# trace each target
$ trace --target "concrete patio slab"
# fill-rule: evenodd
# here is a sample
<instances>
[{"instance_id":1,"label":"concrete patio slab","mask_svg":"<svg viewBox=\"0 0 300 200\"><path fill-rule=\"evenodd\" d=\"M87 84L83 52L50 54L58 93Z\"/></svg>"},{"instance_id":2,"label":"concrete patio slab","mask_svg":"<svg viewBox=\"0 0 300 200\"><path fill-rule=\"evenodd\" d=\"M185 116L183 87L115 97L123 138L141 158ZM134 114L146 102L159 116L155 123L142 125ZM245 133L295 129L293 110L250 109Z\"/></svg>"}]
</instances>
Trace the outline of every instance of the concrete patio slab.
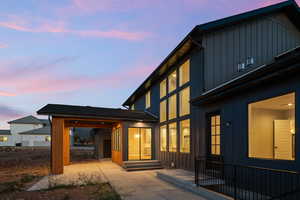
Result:
<instances>
[{"instance_id":1,"label":"concrete patio slab","mask_svg":"<svg viewBox=\"0 0 300 200\"><path fill-rule=\"evenodd\" d=\"M102 183L107 182L107 180L104 175L100 168L100 164L99 160L94 162L82 163L72 164L64 167L64 174L58 175L50 175L43 178L38 182L27 190L28 191L41 190L46 189L59 185L84 185L90 183Z\"/></svg>"}]
</instances>

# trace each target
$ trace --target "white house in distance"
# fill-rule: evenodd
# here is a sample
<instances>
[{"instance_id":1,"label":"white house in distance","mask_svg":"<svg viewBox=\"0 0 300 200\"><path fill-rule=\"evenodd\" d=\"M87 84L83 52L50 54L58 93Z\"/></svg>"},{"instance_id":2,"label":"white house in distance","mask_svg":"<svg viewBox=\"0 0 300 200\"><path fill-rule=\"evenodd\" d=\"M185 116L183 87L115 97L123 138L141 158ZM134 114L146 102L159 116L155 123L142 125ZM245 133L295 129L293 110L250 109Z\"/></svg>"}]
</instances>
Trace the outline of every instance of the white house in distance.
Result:
<instances>
[{"instance_id":1,"label":"white house in distance","mask_svg":"<svg viewBox=\"0 0 300 200\"><path fill-rule=\"evenodd\" d=\"M0 146L14 146L14 145L11 133L10 134L10 130L0 130Z\"/></svg>"},{"instance_id":2,"label":"white house in distance","mask_svg":"<svg viewBox=\"0 0 300 200\"><path fill-rule=\"evenodd\" d=\"M8 122L10 126L11 142L13 147L14 146L50 146L51 137L50 134L50 125L48 120L44 119L39 119L31 115L25 117Z\"/></svg>"}]
</instances>

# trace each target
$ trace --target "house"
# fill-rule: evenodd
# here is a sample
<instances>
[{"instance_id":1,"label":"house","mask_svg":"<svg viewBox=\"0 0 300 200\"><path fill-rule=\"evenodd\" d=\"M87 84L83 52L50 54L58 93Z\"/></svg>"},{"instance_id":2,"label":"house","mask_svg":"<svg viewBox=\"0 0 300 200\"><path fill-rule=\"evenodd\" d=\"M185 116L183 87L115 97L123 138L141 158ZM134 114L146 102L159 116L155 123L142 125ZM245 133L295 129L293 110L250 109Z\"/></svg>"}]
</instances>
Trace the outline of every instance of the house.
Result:
<instances>
[{"instance_id":1,"label":"house","mask_svg":"<svg viewBox=\"0 0 300 200\"><path fill-rule=\"evenodd\" d=\"M12 145L15 146L50 146L51 137L50 134L50 125L48 120L44 119L39 119L31 115L29 116L24 117L8 122L10 126L10 131L12 138Z\"/></svg>"},{"instance_id":2,"label":"house","mask_svg":"<svg viewBox=\"0 0 300 200\"><path fill-rule=\"evenodd\" d=\"M52 123L52 161L51 170L53 174L63 173L63 166L70 164L68 147L69 139L68 130L72 127L86 127L111 130L111 151L112 161L126 168L131 168L130 164L141 163L145 160L153 166L157 160L165 167L180 168L191 170L194 168L194 158L200 156L214 160L275 169L298 170L300 166L300 150L296 145L300 140L297 136L300 112L296 105L300 103L300 83L299 79L300 59L300 13L298 5L293 1L286 1L281 3L196 26L130 96L123 104L129 110L97 107L49 104L37 111L38 114L50 116Z\"/></svg>"},{"instance_id":3,"label":"house","mask_svg":"<svg viewBox=\"0 0 300 200\"><path fill-rule=\"evenodd\" d=\"M0 130L0 146L11 146L13 145L13 141L12 136L10 132L10 130Z\"/></svg>"}]
</instances>

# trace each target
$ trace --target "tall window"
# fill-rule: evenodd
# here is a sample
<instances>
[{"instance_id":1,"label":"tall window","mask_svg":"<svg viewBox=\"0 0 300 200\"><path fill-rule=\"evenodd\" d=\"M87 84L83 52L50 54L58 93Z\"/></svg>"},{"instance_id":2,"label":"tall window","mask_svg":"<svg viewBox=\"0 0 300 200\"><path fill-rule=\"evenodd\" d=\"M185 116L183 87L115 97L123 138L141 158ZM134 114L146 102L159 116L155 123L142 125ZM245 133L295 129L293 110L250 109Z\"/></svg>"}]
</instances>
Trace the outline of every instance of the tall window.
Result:
<instances>
[{"instance_id":1,"label":"tall window","mask_svg":"<svg viewBox=\"0 0 300 200\"><path fill-rule=\"evenodd\" d=\"M151 107L151 91L149 90L146 94L145 98L146 102L146 109Z\"/></svg>"},{"instance_id":2,"label":"tall window","mask_svg":"<svg viewBox=\"0 0 300 200\"><path fill-rule=\"evenodd\" d=\"M169 93L175 90L176 89L177 81L177 72L175 69L175 71L171 73L168 77L168 91Z\"/></svg>"},{"instance_id":3,"label":"tall window","mask_svg":"<svg viewBox=\"0 0 300 200\"><path fill-rule=\"evenodd\" d=\"M171 119L177 118L176 117L177 111L176 107L177 108L176 94L172 95L169 99L169 108L168 113L169 111L168 116L169 121Z\"/></svg>"},{"instance_id":4,"label":"tall window","mask_svg":"<svg viewBox=\"0 0 300 200\"><path fill-rule=\"evenodd\" d=\"M166 114L167 116L166 107L167 109L166 104L166 100L165 100L161 102L160 103L160 122L162 122L166 121Z\"/></svg>"},{"instance_id":5,"label":"tall window","mask_svg":"<svg viewBox=\"0 0 300 200\"><path fill-rule=\"evenodd\" d=\"M166 88L167 84L167 80L165 78L162 82L161 80L160 87L160 98L164 98L162 97L166 96L167 86Z\"/></svg>"},{"instance_id":6,"label":"tall window","mask_svg":"<svg viewBox=\"0 0 300 200\"><path fill-rule=\"evenodd\" d=\"M167 126L165 125L166 126L161 126L160 129L160 151L166 151L167 149Z\"/></svg>"},{"instance_id":7,"label":"tall window","mask_svg":"<svg viewBox=\"0 0 300 200\"><path fill-rule=\"evenodd\" d=\"M220 134L221 136L220 129L220 115L214 115L210 117L211 127L211 154L214 155L220 155Z\"/></svg>"},{"instance_id":8,"label":"tall window","mask_svg":"<svg viewBox=\"0 0 300 200\"><path fill-rule=\"evenodd\" d=\"M135 105L133 103L131 106L131 110L135 110Z\"/></svg>"},{"instance_id":9,"label":"tall window","mask_svg":"<svg viewBox=\"0 0 300 200\"><path fill-rule=\"evenodd\" d=\"M176 122L174 123L169 124L169 152L176 152L177 150L177 129Z\"/></svg>"},{"instance_id":10,"label":"tall window","mask_svg":"<svg viewBox=\"0 0 300 200\"><path fill-rule=\"evenodd\" d=\"M184 64L180 66L179 71L179 85L181 86L189 81L190 77L190 62L188 59L185 63L184 61Z\"/></svg>"},{"instance_id":11,"label":"tall window","mask_svg":"<svg viewBox=\"0 0 300 200\"><path fill-rule=\"evenodd\" d=\"M184 120L180 122L180 152L189 153L190 151L190 120L188 119L186 120Z\"/></svg>"},{"instance_id":12,"label":"tall window","mask_svg":"<svg viewBox=\"0 0 300 200\"><path fill-rule=\"evenodd\" d=\"M190 102L189 104L190 96L190 88L188 87L180 91L179 98L180 103L179 108L180 116L182 116L190 114Z\"/></svg>"},{"instance_id":13,"label":"tall window","mask_svg":"<svg viewBox=\"0 0 300 200\"><path fill-rule=\"evenodd\" d=\"M8 137L4 136L0 136L0 142L7 142L8 141Z\"/></svg>"},{"instance_id":14,"label":"tall window","mask_svg":"<svg viewBox=\"0 0 300 200\"><path fill-rule=\"evenodd\" d=\"M295 127L295 93L291 93L285 95L272 98L256 102L248 105L248 118L249 122L248 127L249 157L269 159L290 160L295 160L295 138L296 134Z\"/></svg>"}]
</instances>

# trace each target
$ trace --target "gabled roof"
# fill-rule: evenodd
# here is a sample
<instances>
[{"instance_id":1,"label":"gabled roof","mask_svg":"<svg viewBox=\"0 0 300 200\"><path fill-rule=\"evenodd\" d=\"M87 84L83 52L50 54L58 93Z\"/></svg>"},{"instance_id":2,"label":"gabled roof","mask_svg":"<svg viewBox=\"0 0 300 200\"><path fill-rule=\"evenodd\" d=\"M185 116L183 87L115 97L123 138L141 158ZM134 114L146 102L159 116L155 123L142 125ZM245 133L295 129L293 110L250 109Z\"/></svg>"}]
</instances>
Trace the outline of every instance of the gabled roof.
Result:
<instances>
[{"instance_id":1,"label":"gabled roof","mask_svg":"<svg viewBox=\"0 0 300 200\"><path fill-rule=\"evenodd\" d=\"M19 133L17 134L24 135L50 135L50 126L46 126L38 129L35 129Z\"/></svg>"},{"instance_id":2,"label":"gabled roof","mask_svg":"<svg viewBox=\"0 0 300 200\"><path fill-rule=\"evenodd\" d=\"M280 3L258 9L240 14L232 16L218 20L203 24L195 26L193 29L179 44L164 60L147 78L131 95L123 104L123 106L127 106L131 105L134 101L145 93L146 93L149 88L158 81L163 74L166 73L169 68L183 55L195 45L201 48L201 43L197 37L206 32L210 32L223 27L239 23L243 21L252 19L253 18L273 13L281 11L285 12L290 19L296 26L300 28L300 10L297 4L294 0L289 0Z\"/></svg>"},{"instance_id":3,"label":"gabled roof","mask_svg":"<svg viewBox=\"0 0 300 200\"><path fill-rule=\"evenodd\" d=\"M49 104L37 111L37 114L44 115L58 116L69 117L78 117L93 118L102 119L115 120L134 121L157 122L158 118L154 116L149 113L141 111L125 110L126 109L114 108L107 108L99 107L83 106L65 105L57 104Z\"/></svg>"},{"instance_id":4,"label":"gabled roof","mask_svg":"<svg viewBox=\"0 0 300 200\"><path fill-rule=\"evenodd\" d=\"M11 135L10 130L0 130L0 135Z\"/></svg>"},{"instance_id":5,"label":"gabled roof","mask_svg":"<svg viewBox=\"0 0 300 200\"><path fill-rule=\"evenodd\" d=\"M30 115L22 118L21 118L11 121L7 122L10 124L12 123L17 124L42 124L44 123L37 118L31 115Z\"/></svg>"}]
</instances>

